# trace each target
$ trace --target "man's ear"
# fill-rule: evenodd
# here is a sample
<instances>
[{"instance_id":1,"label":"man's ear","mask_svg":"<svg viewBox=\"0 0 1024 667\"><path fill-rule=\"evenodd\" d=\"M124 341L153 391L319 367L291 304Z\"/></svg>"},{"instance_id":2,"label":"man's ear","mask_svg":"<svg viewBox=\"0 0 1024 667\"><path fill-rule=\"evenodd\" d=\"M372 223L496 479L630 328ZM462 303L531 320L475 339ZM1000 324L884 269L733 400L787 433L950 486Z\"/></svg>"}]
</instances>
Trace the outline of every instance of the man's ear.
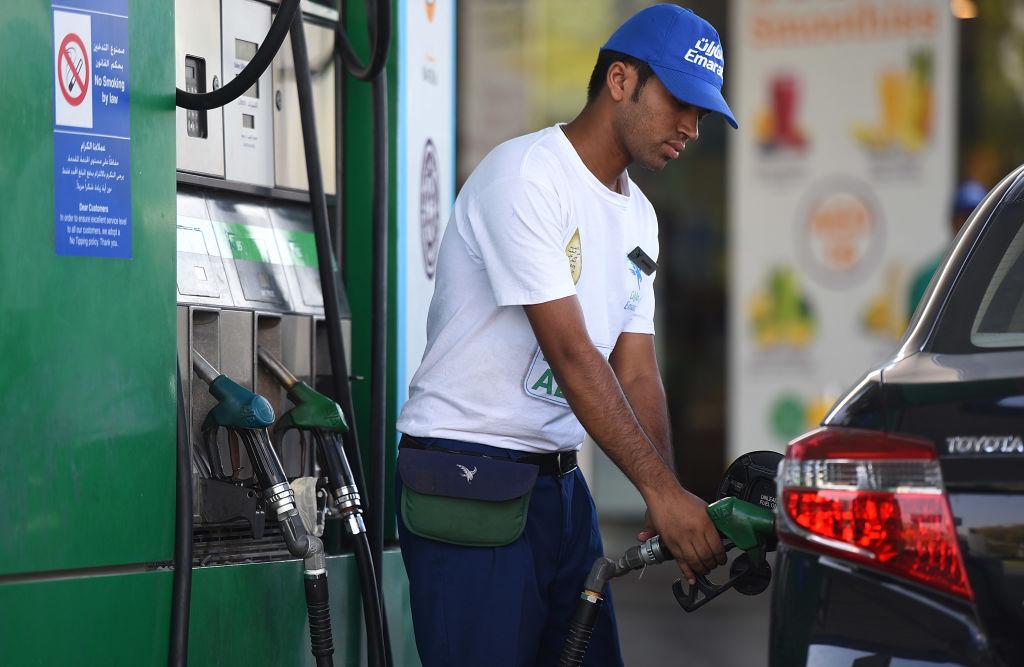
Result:
<instances>
[{"instance_id":1,"label":"man's ear","mask_svg":"<svg viewBox=\"0 0 1024 667\"><path fill-rule=\"evenodd\" d=\"M609 66L606 77L606 85L613 101L620 102L628 98L633 88L636 84L636 74L634 69L628 66L623 61L616 61Z\"/></svg>"}]
</instances>

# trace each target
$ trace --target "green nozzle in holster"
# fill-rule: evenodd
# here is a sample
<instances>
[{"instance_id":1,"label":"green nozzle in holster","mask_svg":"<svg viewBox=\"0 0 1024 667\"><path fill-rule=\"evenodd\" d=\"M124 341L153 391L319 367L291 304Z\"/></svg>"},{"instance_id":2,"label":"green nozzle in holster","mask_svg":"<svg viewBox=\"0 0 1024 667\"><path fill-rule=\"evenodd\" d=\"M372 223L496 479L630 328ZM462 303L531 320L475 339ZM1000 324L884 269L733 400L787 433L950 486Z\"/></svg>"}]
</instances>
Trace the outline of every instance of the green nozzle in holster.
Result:
<instances>
[{"instance_id":1,"label":"green nozzle in holster","mask_svg":"<svg viewBox=\"0 0 1024 667\"><path fill-rule=\"evenodd\" d=\"M316 391L303 382L297 382L286 389L288 396L295 406L283 415L275 427L275 431L284 431L291 428L308 429L318 429L343 433L349 430L343 413L339 405L326 396Z\"/></svg>"}]
</instances>

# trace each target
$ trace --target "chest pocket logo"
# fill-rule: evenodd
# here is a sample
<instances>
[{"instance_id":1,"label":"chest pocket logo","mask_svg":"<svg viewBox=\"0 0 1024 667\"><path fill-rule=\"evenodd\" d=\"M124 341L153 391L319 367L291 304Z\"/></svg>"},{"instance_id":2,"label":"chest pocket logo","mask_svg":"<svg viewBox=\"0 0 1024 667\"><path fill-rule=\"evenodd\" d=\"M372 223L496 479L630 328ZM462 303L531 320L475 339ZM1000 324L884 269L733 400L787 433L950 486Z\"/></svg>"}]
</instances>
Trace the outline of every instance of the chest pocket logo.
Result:
<instances>
[{"instance_id":1,"label":"chest pocket logo","mask_svg":"<svg viewBox=\"0 0 1024 667\"><path fill-rule=\"evenodd\" d=\"M573 279L574 285L578 284L582 271L583 262L581 242L579 228L577 228L565 248L565 254L568 259L570 271Z\"/></svg>"},{"instance_id":2,"label":"chest pocket logo","mask_svg":"<svg viewBox=\"0 0 1024 667\"><path fill-rule=\"evenodd\" d=\"M641 287L642 289L643 274L640 268L632 260L627 259L626 263L627 269L635 279L636 287L632 289L632 281L630 284L630 290L624 309L630 311L635 312L642 296Z\"/></svg>"},{"instance_id":3,"label":"chest pocket logo","mask_svg":"<svg viewBox=\"0 0 1024 667\"><path fill-rule=\"evenodd\" d=\"M524 389L528 395L538 399L564 406L569 407L568 402L558 384L539 346L532 359L524 380ZM609 346L595 345L606 360L610 355L612 350Z\"/></svg>"}]
</instances>

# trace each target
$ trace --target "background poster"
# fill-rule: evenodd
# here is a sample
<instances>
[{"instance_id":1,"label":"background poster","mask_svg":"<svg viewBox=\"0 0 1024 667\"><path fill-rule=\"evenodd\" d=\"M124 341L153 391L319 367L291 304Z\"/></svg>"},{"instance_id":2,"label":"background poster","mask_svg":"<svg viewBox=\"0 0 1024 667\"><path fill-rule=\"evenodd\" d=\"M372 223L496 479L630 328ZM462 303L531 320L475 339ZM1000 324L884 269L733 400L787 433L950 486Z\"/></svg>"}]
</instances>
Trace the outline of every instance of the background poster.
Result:
<instances>
[{"instance_id":1,"label":"background poster","mask_svg":"<svg viewBox=\"0 0 1024 667\"><path fill-rule=\"evenodd\" d=\"M755 449L783 449L788 440L817 425L837 397L894 350L908 320L907 292L914 273L940 253L949 241L950 202L954 178L956 34L947 4L930 0L834 0L825 4L794 0L734 1L727 57L728 96L742 129L732 136L729 153L729 427L727 460Z\"/></svg>"},{"instance_id":2,"label":"background poster","mask_svg":"<svg viewBox=\"0 0 1024 667\"><path fill-rule=\"evenodd\" d=\"M398 115L397 290L397 410L401 409L408 395L409 382L420 362L426 342L426 316L433 291L438 247L455 200L455 0L402 0L399 5Z\"/></svg>"}]
</instances>

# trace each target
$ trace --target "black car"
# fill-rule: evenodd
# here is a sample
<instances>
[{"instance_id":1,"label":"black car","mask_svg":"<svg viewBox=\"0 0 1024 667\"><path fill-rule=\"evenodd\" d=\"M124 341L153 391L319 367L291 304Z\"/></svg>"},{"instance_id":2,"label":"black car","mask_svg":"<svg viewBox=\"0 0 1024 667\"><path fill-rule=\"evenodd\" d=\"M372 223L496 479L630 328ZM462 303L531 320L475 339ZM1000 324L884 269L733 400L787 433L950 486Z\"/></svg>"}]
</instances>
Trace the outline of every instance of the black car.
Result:
<instances>
[{"instance_id":1,"label":"black car","mask_svg":"<svg viewBox=\"0 0 1024 667\"><path fill-rule=\"evenodd\" d=\"M777 528L780 541L772 603L770 666L775 667L807 666L898 667L933 665L1024 665L1024 165L996 185L964 226L935 276L893 358L864 377L830 412L819 429L791 442L778 476Z\"/></svg>"}]
</instances>

